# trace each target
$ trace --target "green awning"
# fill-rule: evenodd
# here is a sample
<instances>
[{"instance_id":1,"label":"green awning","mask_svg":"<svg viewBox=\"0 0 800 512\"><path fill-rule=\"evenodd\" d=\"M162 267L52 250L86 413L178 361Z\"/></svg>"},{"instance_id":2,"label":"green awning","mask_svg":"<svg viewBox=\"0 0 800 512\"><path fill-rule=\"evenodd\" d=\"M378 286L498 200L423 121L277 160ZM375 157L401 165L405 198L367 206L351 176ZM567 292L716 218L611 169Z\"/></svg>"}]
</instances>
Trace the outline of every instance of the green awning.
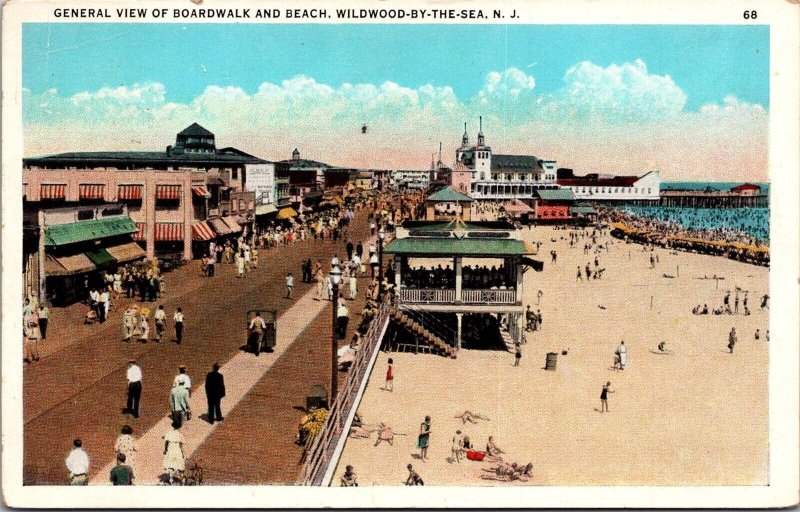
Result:
<instances>
[{"instance_id":1,"label":"green awning","mask_svg":"<svg viewBox=\"0 0 800 512\"><path fill-rule=\"evenodd\" d=\"M471 197L457 191L450 187L446 187L427 197L425 201L436 202L472 202L473 200Z\"/></svg>"},{"instance_id":2,"label":"green awning","mask_svg":"<svg viewBox=\"0 0 800 512\"><path fill-rule=\"evenodd\" d=\"M115 258L104 248L102 248L92 251L88 251L84 253L95 265L100 266L106 265L115 262Z\"/></svg>"},{"instance_id":3,"label":"green awning","mask_svg":"<svg viewBox=\"0 0 800 512\"><path fill-rule=\"evenodd\" d=\"M114 217L112 218L90 220L73 223L50 226L45 229L45 246L57 246L127 234L138 233L138 229L133 221L128 217Z\"/></svg>"},{"instance_id":4,"label":"green awning","mask_svg":"<svg viewBox=\"0 0 800 512\"><path fill-rule=\"evenodd\" d=\"M422 256L445 255L458 255L498 257L529 254L531 251L522 240L510 239L488 239L468 238L464 239L452 238L418 238L410 237L393 240L384 250L385 253L394 254Z\"/></svg>"},{"instance_id":5,"label":"green awning","mask_svg":"<svg viewBox=\"0 0 800 512\"><path fill-rule=\"evenodd\" d=\"M598 213L593 207L585 206L574 206L570 208L570 213L575 214L586 214L590 215Z\"/></svg>"}]
</instances>

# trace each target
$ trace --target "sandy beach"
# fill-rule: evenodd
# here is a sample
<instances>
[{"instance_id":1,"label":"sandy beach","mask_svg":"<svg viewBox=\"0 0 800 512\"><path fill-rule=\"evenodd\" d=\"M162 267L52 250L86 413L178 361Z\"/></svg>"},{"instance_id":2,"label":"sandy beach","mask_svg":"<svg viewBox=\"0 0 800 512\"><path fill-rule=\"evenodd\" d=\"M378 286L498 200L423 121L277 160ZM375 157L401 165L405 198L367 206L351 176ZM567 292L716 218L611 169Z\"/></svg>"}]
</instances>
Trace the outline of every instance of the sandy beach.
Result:
<instances>
[{"instance_id":1,"label":"sandy beach","mask_svg":"<svg viewBox=\"0 0 800 512\"><path fill-rule=\"evenodd\" d=\"M650 269L650 254L640 246L604 236L601 242L610 241L609 250L598 254L600 267L606 269L601 280L576 281L577 268L594 262L595 253L583 254L583 239L571 249L567 230L539 227L524 231L525 240L542 242L537 259L545 261L544 272L525 272L525 302L543 313L543 330L527 333L520 367L513 367L513 354L501 351L462 350L455 361L430 354L380 354L358 411L365 424L386 423L405 436L397 436L392 447L384 442L374 448L375 439L348 439L334 477L335 486L347 463L354 466L360 485L402 485L407 475L406 465L411 462L427 485L509 485L489 478L491 463L462 460L460 464L448 460L453 437L459 428L482 451L490 434L509 462L534 463L533 478L521 485L759 485L768 484L768 352L767 348L768 310L760 310L760 297L768 292L768 269L710 256L656 249L659 263ZM726 291L730 289L732 303L736 286L749 291L750 316L738 315L692 315L692 308L707 303L710 309L721 306ZM425 414L433 417L428 461L417 459L416 436ZM623 371L613 369L614 351L622 339L628 347L628 367ZM394 359L394 392L381 390L389 356ZM609 413L599 413L601 387L610 380ZM456 416L467 410L487 416L490 420L464 424ZM556 372L543 370L547 352L559 352ZM732 355L727 348L728 332L735 326L739 339ZM657 345L663 340L673 355L658 354ZM557 264L550 263L550 250L557 251ZM717 274L725 280L697 279ZM754 340L755 329L761 329L761 340ZM537 306L537 291L543 291Z\"/></svg>"}]
</instances>

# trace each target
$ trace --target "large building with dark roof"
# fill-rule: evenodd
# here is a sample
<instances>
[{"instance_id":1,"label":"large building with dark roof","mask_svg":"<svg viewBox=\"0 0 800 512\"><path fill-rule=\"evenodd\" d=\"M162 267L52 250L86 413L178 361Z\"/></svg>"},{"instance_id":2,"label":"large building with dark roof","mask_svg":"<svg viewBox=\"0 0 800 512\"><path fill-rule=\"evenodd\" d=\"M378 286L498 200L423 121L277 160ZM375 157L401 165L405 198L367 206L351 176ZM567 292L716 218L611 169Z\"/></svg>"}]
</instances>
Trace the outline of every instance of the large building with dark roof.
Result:
<instances>
[{"instance_id":1,"label":"large building with dark roof","mask_svg":"<svg viewBox=\"0 0 800 512\"><path fill-rule=\"evenodd\" d=\"M493 153L492 148L486 144L481 122L476 145L470 145L466 125L461 145L456 152L456 160L470 171L470 182L471 196L477 200L494 200L513 199L530 200L534 197L537 190L558 188L556 181L556 162L529 155L506 155Z\"/></svg>"}]
</instances>

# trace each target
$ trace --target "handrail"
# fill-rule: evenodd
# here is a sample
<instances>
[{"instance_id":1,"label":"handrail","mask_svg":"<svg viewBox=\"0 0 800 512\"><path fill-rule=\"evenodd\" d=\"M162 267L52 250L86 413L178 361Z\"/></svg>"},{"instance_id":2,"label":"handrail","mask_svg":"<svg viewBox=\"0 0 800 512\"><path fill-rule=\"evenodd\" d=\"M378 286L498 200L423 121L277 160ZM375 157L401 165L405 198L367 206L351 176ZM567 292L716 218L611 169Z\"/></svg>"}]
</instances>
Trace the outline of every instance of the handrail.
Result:
<instances>
[{"instance_id":1,"label":"handrail","mask_svg":"<svg viewBox=\"0 0 800 512\"><path fill-rule=\"evenodd\" d=\"M311 447L306 451L308 455L300 474L299 485L310 485L317 486L322 485L333 455L339 440L344 433L344 426L355 404L356 396L364 379L368 377L366 373L375 354L380 347L385 325L388 321L391 306L384 304L370 323L368 329L356 354L355 360L350 368L344 385L339 391L335 401L331 405L327 419L321 432L315 437Z\"/></svg>"}]
</instances>

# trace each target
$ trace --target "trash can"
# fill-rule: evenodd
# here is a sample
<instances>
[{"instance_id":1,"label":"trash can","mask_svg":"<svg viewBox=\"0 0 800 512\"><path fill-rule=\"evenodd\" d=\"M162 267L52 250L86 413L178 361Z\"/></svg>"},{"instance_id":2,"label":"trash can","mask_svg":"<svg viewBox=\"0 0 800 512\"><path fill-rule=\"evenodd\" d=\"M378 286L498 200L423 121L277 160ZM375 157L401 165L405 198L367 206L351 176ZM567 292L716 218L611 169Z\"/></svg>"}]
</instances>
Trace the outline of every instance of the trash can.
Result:
<instances>
[{"instance_id":1,"label":"trash can","mask_svg":"<svg viewBox=\"0 0 800 512\"><path fill-rule=\"evenodd\" d=\"M328 408L327 397L327 393L325 389L322 385L314 385L311 389L310 393L307 397L306 407L307 413L319 408Z\"/></svg>"},{"instance_id":2,"label":"trash can","mask_svg":"<svg viewBox=\"0 0 800 512\"><path fill-rule=\"evenodd\" d=\"M545 370L554 371L556 370L557 360L557 353L553 352L546 353L546 361Z\"/></svg>"}]
</instances>

